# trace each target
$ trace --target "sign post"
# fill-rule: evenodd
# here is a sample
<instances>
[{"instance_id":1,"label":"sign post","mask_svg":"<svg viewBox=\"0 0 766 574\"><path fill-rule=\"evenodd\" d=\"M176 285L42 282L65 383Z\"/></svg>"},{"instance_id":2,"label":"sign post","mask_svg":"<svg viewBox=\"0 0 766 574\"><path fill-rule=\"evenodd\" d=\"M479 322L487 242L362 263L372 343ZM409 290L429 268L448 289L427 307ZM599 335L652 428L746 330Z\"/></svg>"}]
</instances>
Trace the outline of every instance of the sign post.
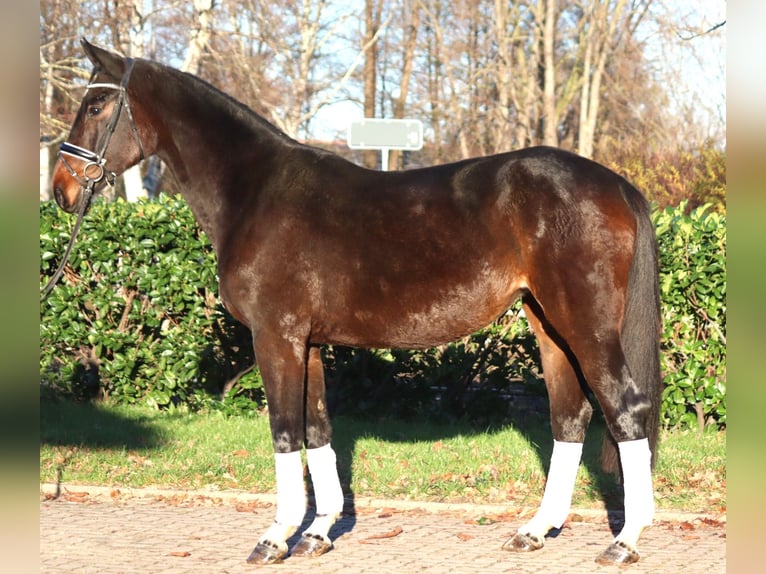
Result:
<instances>
[{"instance_id":1,"label":"sign post","mask_svg":"<svg viewBox=\"0 0 766 574\"><path fill-rule=\"evenodd\" d=\"M363 118L361 119L353 120L349 126L347 138L348 147L352 149L379 149L381 153L381 164L383 172L388 170L388 156L390 149L413 150L418 150L422 148L423 142L423 126L421 120L411 119L393 119Z\"/></svg>"}]
</instances>

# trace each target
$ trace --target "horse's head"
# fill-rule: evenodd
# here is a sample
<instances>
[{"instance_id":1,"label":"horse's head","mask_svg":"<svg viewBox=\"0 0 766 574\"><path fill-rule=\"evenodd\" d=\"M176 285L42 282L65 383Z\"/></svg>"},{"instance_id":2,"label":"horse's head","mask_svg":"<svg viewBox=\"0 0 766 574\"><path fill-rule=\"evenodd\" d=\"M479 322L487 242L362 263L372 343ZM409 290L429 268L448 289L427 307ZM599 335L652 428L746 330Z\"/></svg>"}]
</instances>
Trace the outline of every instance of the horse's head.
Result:
<instances>
[{"instance_id":1,"label":"horse's head","mask_svg":"<svg viewBox=\"0 0 766 574\"><path fill-rule=\"evenodd\" d=\"M147 140L148 134L141 124L141 120L145 115L128 96L129 91L133 96L133 87L130 80L133 67L133 60L95 46L82 39L82 46L94 66L94 70L67 140L61 145L53 173L52 185L54 196L59 206L67 212L73 212L81 208L88 208L82 202L89 202L91 194L109 183L113 183L115 177L141 160L147 150L141 144Z\"/></svg>"}]
</instances>

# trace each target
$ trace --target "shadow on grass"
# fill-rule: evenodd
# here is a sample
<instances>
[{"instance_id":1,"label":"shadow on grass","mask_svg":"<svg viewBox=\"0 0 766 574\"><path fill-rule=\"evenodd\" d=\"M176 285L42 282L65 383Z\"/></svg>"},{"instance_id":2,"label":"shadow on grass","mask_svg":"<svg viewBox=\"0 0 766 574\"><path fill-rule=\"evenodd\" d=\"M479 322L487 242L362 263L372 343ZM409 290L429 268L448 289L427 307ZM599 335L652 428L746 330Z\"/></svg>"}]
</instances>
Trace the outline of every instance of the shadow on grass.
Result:
<instances>
[{"instance_id":1,"label":"shadow on grass","mask_svg":"<svg viewBox=\"0 0 766 574\"><path fill-rule=\"evenodd\" d=\"M347 502L346 513L353 516L355 512L355 496L352 489L353 477L352 463L356 454L356 448L360 438L374 438L389 442L433 442L457 437L490 432L494 429L476 428L466 423L451 425L437 425L413 422L401 425L395 420L359 420L347 415L334 419L334 430L332 443L338 458L338 468ZM600 459L602 442L606 429L602 420L595 414L589 428L583 451L582 463L589 472L592 496L603 501L610 527L614 535L618 534L624 524L622 490L615 476L602 470ZM530 448L538 458L547 477L553 446L553 439L546 413L531 414L520 411L511 414L511 418L505 425L494 427L497 432L507 427L514 428L524 436ZM353 528L353 523L346 523L343 531L332 531L332 535L339 535ZM538 490L541 498L545 484L531 485ZM514 509L514 501L507 501L509 511ZM556 537L560 531L552 530L548 537Z\"/></svg>"},{"instance_id":2,"label":"shadow on grass","mask_svg":"<svg viewBox=\"0 0 766 574\"><path fill-rule=\"evenodd\" d=\"M40 401L40 443L54 447L80 447L98 449L119 449L158 448L163 446L156 429L146 417L138 414L123 414L113 409L108 410L88 402L76 402L48 398ZM69 458L67 454L55 463L56 481L56 492L52 498L57 499L61 494Z\"/></svg>"},{"instance_id":3,"label":"shadow on grass","mask_svg":"<svg viewBox=\"0 0 766 574\"><path fill-rule=\"evenodd\" d=\"M40 443L54 446L80 446L92 448L158 448L163 445L157 430L148 417L137 414L122 414L114 409L104 409L95 404L87 402L75 403L69 400L40 400Z\"/></svg>"}]
</instances>

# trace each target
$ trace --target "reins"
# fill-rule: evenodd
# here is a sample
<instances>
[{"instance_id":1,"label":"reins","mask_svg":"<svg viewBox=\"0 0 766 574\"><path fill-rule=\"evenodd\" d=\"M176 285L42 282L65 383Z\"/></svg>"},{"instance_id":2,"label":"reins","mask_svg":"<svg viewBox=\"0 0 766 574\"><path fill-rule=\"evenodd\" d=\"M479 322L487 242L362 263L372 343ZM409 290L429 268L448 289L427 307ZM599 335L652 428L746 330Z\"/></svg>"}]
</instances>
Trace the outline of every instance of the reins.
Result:
<instances>
[{"instance_id":1,"label":"reins","mask_svg":"<svg viewBox=\"0 0 766 574\"><path fill-rule=\"evenodd\" d=\"M96 182L92 181L83 191L84 195L81 201L81 205L78 212L78 216L67 247L64 254L63 258L55 272L42 291L40 301L42 302L46 298L60 278L63 273L71 253L85 213L92 197L94 187Z\"/></svg>"},{"instance_id":2,"label":"reins","mask_svg":"<svg viewBox=\"0 0 766 574\"><path fill-rule=\"evenodd\" d=\"M126 69L120 84L106 83L88 83L86 91L92 88L105 88L114 89L119 91L116 107L110 119L97 152L94 152L67 142L62 143L59 148L58 157L69 172L78 182L83 190L76 222L62 260L55 272L41 292L41 302L46 298L62 275L71 253L83 219L92 199L96 185L103 180L112 187L117 174L106 170L106 159L104 155L117 126L123 106L127 112L130 126L140 152L139 162L145 157L143 147L132 115L127 91L127 87L134 62L129 57L126 61ZM75 157L86 162L80 175L66 160L65 155ZM92 178L89 174L93 168L97 169ZM93 71L92 80L97 70Z\"/></svg>"}]
</instances>

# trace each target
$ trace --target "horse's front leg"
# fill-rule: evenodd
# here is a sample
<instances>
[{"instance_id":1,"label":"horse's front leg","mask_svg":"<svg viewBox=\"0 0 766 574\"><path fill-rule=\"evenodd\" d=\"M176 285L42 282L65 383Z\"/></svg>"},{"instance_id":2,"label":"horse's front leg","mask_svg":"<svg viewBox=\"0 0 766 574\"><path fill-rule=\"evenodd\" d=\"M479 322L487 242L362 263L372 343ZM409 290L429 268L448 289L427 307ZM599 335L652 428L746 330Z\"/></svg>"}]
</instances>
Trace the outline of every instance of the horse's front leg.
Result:
<instances>
[{"instance_id":1,"label":"horse's front leg","mask_svg":"<svg viewBox=\"0 0 766 574\"><path fill-rule=\"evenodd\" d=\"M344 500L337 469L336 456L330 444L332 431L325 401L325 392L324 371L319 347L310 347L308 359L306 406L306 457L313 486L316 505L316 517L292 551L293 556L319 556L333 548L328 532L342 512Z\"/></svg>"},{"instance_id":2,"label":"horse's front leg","mask_svg":"<svg viewBox=\"0 0 766 574\"><path fill-rule=\"evenodd\" d=\"M255 353L263 380L268 407L275 457L275 472L277 491L277 506L275 520L259 541L247 560L248 563L267 564L279 562L288 555L287 539L301 526L306 510L306 498L301 451L304 440L304 421L303 412L306 365L306 346L296 343L296 337L289 338L262 332L254 335Z\"/></svg>"}]
</instances>

